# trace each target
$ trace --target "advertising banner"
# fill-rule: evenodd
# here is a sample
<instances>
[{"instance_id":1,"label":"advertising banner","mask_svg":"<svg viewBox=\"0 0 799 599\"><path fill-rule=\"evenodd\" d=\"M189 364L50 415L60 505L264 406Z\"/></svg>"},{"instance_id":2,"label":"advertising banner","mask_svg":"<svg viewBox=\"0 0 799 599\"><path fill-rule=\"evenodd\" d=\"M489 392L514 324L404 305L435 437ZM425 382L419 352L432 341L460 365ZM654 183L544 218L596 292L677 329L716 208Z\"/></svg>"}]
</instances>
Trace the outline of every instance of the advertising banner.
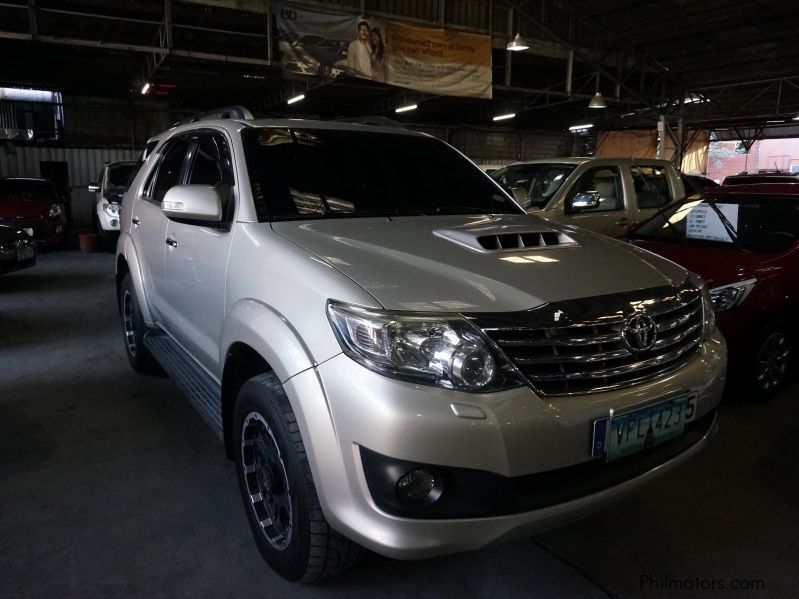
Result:
<instances>
[{"instance_id":1,"label":"advertising banner","mask_svg":"<svg viewBox=\"0 0 799 599\"><path fill-rule=\"evenodd\" d=\"M423 92L444 95L490 98L492 88L491 37L410 25L394 21L314 12L279 4L275 9L282 68L287 75L332 78L346 74Z\"/></svg>"}]
</instances>

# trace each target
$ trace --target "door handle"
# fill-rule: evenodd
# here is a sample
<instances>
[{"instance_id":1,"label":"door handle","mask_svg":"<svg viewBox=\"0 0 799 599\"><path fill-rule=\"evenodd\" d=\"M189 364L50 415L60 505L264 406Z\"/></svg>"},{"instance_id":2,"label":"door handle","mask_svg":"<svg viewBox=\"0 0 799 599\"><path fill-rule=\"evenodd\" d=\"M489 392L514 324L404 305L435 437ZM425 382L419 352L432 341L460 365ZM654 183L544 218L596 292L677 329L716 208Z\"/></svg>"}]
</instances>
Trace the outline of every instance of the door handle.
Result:
<instances>
[{"instance_id":1,"label":"door handle","mask_svg":"<svg viewBox=\"0 0 799 599\"><path fill-rule=\"evenodd\" d=\"M140 223L140 221L138 217L133 217L132 220L133 225L138 226Z\"/></svg>"},{"instance_id":2,"label":"door handle","mask_svg":"<svg viewBox=\"0 0 799 599\"><path fill-rule=\"evenodd\" d=\"M171 247L176 247L178 246L178 242L173 238L172 237L168 237L165 241L165 243Z\"/></svg>"}]
</instances>

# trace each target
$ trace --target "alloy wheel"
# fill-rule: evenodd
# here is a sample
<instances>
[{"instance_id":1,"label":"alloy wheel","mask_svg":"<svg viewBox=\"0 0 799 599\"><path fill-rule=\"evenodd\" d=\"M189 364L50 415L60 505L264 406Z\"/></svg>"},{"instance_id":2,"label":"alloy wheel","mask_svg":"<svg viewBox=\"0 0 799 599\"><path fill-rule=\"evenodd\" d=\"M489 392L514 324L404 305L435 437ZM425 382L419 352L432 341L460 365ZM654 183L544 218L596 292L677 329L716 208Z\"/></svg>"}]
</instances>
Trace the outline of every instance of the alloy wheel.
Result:
<instances>
[{"instance_id":1,"label":"alloy wheel","mask_svg":"<svg viewBox=\"0 0 799 599\"><path fill-rule=\"evenodd\" d=\"M756 368L756 378L758 386L766 393L774 391L785 379L791 357L791 350L789 338L782 332L774 331L763 342L757 357Z\"/></svg>"},{"instance_id":2,"label":"alloy wheel","mask_svg":"<svg viewBox=\"0 0 799 599\"><path fill-rule=\"evenodd\" d=\"M291 540L293 527L292 522L291 490L284 460L271 429L263 417L255 412L251 412L244 420L241 433L242 466L251 508L267 542L277 550L284 550Z\"/></svg>"},{"instance_id":3,"label":"alloy wheel","mask_svg":"<svg viewBox=\"0 0 799 599\"><path fill-rule=\"evenodd\" d=\"M125 289L123 293L122 303L123 315L123 319L125 339L129 353L135 357L137 350L137 345L135 335L134 304L132 296L129 290Z\"/></svg>"}]
</instances>

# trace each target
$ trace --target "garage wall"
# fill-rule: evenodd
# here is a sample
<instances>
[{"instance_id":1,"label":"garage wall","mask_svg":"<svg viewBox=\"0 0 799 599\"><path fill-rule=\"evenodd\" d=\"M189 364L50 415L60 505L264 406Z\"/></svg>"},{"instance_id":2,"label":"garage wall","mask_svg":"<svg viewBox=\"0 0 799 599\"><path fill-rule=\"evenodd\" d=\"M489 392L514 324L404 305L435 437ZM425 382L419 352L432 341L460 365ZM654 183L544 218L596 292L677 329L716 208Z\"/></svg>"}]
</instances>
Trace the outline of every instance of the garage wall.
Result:
<instances>
[{"instance_id":1,"label":"garage wall","mask_svg":"<svg viewBox=\"0 0 799 599\"><path fill-rule=\"evenodd\" d=\"M655 158L657 154L658 136L657 131L646 131L629 130L600 132L596 155L600 157L622 157ZM709 139L709 131L700 131L694 136L692 131L685 131L686 140L693 138L693 143L685 149L681 169L685 173L694 174L705 173L707 169L707 162ZM675 152L674 144L669 136L666 143L664 159L671 160Z\"/></svg>"},{"instance_id":2,"label":"garage wall","mask_svg":"<svg viewBox=\"0 0 799 599\"><path fill-rule=\"evenodd\" d=\"M520 132L483 129L420 127L414 126L413 128L445 140L479 164L505 164L520 160L569 156L571 151L572 143L571 135L551 132Z\"/></svg>"},{"instance_id":3,"label":"garage wall","mask_svg":"<svg viewBox=\"0 0 799 599\"><path fill-rule=\"evenodd\" d=\"M41 162L66 162L69 180L70 196L67 200L71 217L71 225L73 229L88 228L92 227L92 213L94 201L94 194L88 192L86 188L89 183L95 181L103 163L124 160L136 160L138 152L122 149L101 149L24 146L8 143L0 147L0 177L41 177Z\"/></svg>"}]
</instances>

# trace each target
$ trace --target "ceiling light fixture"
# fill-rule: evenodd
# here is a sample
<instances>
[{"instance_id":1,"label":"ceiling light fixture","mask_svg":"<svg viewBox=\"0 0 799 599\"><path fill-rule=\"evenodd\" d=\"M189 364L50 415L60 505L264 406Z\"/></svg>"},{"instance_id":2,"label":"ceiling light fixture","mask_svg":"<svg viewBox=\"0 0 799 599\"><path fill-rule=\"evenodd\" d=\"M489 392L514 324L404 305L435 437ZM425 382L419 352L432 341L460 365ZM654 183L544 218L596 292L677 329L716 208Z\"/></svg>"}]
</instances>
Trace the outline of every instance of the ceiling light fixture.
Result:
<instances>
[{"instance_id":1,"label":"ceiling light fixture","mask_svg":"<svg viewBox=\"0 0 799 599\"><path fill-rule=\"evenodd\" d=\"M517 32L513 39L509 41L506 47L507 51L521 51L526 50L530 48L530 46L526 39Z\"/></svg>"},{"instance_id":2,"label":"ceiling light fixture","mask_svg":"<svg viewBox=\"0 0 799 599\"><path fill-rule=\"evenodd\" d=\"M142 95L146 95L148 92L150 88L150 83L146 81L141 89L141 93Z\"/></svg>"},{"instance_id":3,"label":"ceiling light fixture","mask_svg":"<svg viewBox=\"0 0 799 599\"><path fill-rule=\"evenodd\" d=\"M498 121L510 119L514 118L517 115L514 113L508 113L499 115L493 117L493 121Z\"/></svg>"},{"instance_id":4,"label":"ceiling light fixture","mask_svg":"<svg viewBox=\"0 0 799 599\"><path fill-rule=\"evenodd\" d=\"M305 99L305 95L303 94L299 94L288 99L286 103L290 105L303 100Z\"/></svg>"},{"instance_id":5,"label":"ceiling light fixture","mask_svg":"<svg viewBox=\"0 0 799 599\"><path fill-rule=\"evenodd\" d=\"M604 109L608 107L605 100L601 93L602 92L597 91L592 98L589 103L588 107L591 109Z\"/></svg>"},{"instance_id":6,"label":"ceiling light fixture","mask_svg":"<svg viewBox=\"0 0 799 599\"><path fill-rule=\"evenodd\" d=\"M593 127L594 125L590 123L586 123L588 124L583 124L571 126L569 128L570 131L575 131L588 129Z\"/></svg>"},{"instance_id":7,"label":"ceiling light fixture","mask_svg":"<svg viewBox=\"0 0 799 599\"><path fill-rule=\"evenodd\" d=\"M418 104L409 104L411 105L407 105L395 108L395 113L401 113L410 111L414 110L418 108Z\"/></svg>"}]
</instances>

